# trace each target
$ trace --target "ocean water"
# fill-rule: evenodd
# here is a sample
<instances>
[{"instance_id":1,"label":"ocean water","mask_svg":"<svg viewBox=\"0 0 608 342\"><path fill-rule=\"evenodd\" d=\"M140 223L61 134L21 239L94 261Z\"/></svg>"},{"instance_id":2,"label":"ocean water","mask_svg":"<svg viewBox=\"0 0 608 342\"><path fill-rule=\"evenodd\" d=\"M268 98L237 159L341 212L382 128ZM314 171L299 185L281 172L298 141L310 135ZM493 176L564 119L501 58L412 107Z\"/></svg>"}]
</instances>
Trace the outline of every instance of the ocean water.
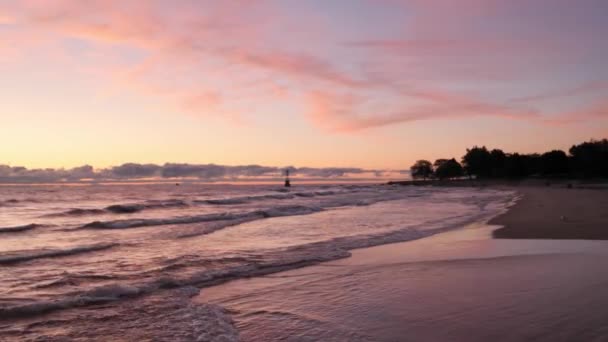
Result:
<instances>
[{"instance_id":1,"label":"ocean water","mask_svg":"<svg viewBox=\"0 0 608 342\"><path fill-rule=\"evenodd\" d=\"M317 185L295 186L289 189L270 185L119 184L113 185L59 186L0 186L0 340L132 340L136 339L222 341L239 340L239 332L231 317L231 312L220 305L192 302L190 298L206 288L232 280L253 277L348 257L353 249L422 238L488 219L500 213L514 199L515 193L489 189L391 186L383 185Z\"/></svg>"}]
</instances>

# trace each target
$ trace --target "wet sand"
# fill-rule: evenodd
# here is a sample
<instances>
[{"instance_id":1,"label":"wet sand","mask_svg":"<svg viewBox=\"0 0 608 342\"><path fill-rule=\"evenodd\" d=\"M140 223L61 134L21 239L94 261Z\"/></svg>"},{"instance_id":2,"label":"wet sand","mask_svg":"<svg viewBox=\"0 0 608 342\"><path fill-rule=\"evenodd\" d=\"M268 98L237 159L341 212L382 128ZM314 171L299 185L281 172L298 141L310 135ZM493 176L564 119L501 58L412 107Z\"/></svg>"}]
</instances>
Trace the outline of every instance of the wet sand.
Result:
<instances>
[{"instance_id":1,"label":"wet sand","mask_svg":"<svg viewBox=\"0 0 608 342\"><path fill-rule=\"evenodd\" d=\"M497 233L502 237L519 237L519 239L496 239L491 237L497 227L478 224L419 240L354 250L352 257L268 276L240 280L203 290L195 302L218 304L230 311L244 341L489 341L541 341L608 340L608 274L604 271L608 265L608 241L564 240L567 236L585 239L600 238L606 213L601 208L606 199L605 191L540 188L517 189L524 197L516 206L492 222L508 224L507 233ZM524 236L543 238L553 239L524 239Z\"/></svg>"},{"instance_id":2,"label":"wet sand","mask_svg":"<svg viewBox=\"0 0 608 342\"><path fill-rule=\"evenodd\" d=\"M490 223L505 226L494 231L494 237L499 238L522 239L575 239L608 240L608 190L555 188L549 187L523 187L515 189L522 195L522 199L506 213L494 219Z\"/></svg>"}]
</instances>

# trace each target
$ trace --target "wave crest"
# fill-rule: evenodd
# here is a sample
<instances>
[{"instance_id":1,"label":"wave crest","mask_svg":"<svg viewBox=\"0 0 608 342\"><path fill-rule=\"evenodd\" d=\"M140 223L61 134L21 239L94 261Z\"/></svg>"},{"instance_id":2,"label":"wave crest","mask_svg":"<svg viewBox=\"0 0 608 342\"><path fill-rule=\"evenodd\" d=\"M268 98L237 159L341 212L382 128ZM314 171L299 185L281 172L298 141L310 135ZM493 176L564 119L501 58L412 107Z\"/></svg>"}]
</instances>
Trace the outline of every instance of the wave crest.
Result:
<instances>
[{"instance_id":1,"label":"wave crest","mask_svg":"<svg viewBox=\"0 0 608 342\"><path fill-rule=\"evenodd\" d=\"M106 243L104 244L100 244L81 246L65 249L41 250L30 250L6 253L0 256L0 265L7 265L19 263L37 259L66 256L91 252L103 250L117 246L117 243Z\"/></svg>"},{"instance_id":2,"label":"wave crest","mask_svg":"<svg viewBox=\"0 0 608 342\"><path fill-rule=\"evenodd\" d=\"M45 225L32 223L32 224L25 225L19 226L5 227L1 227L0 230L0 234L5 233L10 233L27 231L42 227L46 226Z\"/></svg>"}]
</instances>

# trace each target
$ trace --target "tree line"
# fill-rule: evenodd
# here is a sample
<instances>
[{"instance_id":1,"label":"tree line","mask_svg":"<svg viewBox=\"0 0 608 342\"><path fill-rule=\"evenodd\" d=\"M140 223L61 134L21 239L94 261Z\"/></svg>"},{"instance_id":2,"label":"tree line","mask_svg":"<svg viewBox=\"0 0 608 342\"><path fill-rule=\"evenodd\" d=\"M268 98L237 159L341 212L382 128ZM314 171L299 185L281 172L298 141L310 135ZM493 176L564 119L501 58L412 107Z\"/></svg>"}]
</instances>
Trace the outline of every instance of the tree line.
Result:
<instances>
[{"instance_id":1,"label":"tree line","mask_svg":"<svg viewBox=\"0 0 608 342\"><path fill-rule=\"evenodd\" d=\"M540 154L536 153L532 154L506 153L499 149L488 150L485 146L481 147L476 146L467 150L460 162L455 159L439 159L432 163L427 160L419 160L410 168L412 177L416 179L449 179L467 177L481 179L504 178L513 179L531 177L597 178L608 178L608 139L593 140L572 146L567 153L561 150L553 150Z\"/></svg>"}]
</instances>

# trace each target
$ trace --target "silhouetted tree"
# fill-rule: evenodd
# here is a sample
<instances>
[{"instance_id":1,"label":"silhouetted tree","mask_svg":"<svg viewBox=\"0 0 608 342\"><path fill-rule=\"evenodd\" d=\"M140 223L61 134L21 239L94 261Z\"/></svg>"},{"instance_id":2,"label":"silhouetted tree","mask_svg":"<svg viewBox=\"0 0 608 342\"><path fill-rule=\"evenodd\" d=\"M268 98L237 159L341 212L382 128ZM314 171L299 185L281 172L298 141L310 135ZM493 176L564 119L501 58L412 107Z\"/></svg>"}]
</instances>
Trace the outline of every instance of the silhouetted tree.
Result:
<instances>
[{"instance_id":1,"label":"silhouetted tree","mask_svg":"<svg viewBox=\"0 0 608 342\"><path fill-rule=\"evenodd\" d=\"M435 171L443 164L449 160L447 159L437 159L433 164L434 169Z\"/></svg>"},{"instance_id":2,"label":"silhouetted tree","mask_svg":"<svg viewBox=\"0 0 608 342\"><path fill-rule=\"evenodd\" d=\"M425 180L431 176L432 176L433 172L433 166L430 161L426 160L418 160L415 164L410 167L412 177L415 179L423 178Z\"/></svg>"},{"instance_id":3,"label":"silhouetted tree","mask_svg":"<svg viewBox=\"0 0 608 342\"><path fill-rule=\"evenodd\" d=\"M446 159L438 159L435 163L435 174L440 180L446 179L450 179L460 177L462 177L464 173L463 167L453 158L448 160Z\"/></svg>"},{"instance_id":4,"label":"silhouetted tree","mask_svg":"<svg viewBox=\"0 0 608 342\"><path fill-rule=\"evenodd\" d=\"M505 168L506 164L507 156L502 150L498 149L494 149L490 152L491 162L491 177L505 177Z\"/></svg>"},{"instance_id":5,"label":"silhouetted tree","mask_svg":"<svg viewBox=\"0 0 608 342\"><path fill-rule=\"evenodd\" d=\"M509 178L524 178L527 174L524 157L517 153L507 155L505 162L505 176Z\"/></svg>"},{"instance_id":6,"label":"silhouetted tree","mask_svg":"<svg viewBox=\"0 0 608 342\"><path fill-rule=\"evenodd\" d=\"M540 174L542 165L541 156L537 154L527 154L529 155L515 153L513 154L507 155L505 162L505 169L504 167L505 176L509 178L522 178Z\"/></svg>"},{"instance_id":7,"label":"silhouetted tree","mask_svg":"<svg viewBox=\"0 0 608 342\"><path fill-rule=\"evenodd\" d=\"M568 173L569 168L569 164L568 157L564 151L558 150L554 150L549 152L544 153L541 157L541 171L543 175L563 175Z\"/></svg>"},{"instance_id":8,"label":"silhouetted tree","mask_svg":"<svg viewBox=\"0 0 608 342\"><path fill-rule=\"evenodd\" d=\"M474 175L479 178L486 178L491 176L492 166L492 160L490 152L485 147L478 147L476 146L470 149L467 149L467 153L463 156L462 161L464 169L469 176Z\"/></svg>"},{"instance_id":9,"label":"silhouetted tree","mask_svg":"<svg viewBox=\"0 0 608 342\"><path fill-rule=\"evenodd\" d=\"M425 178L429 176L429 170L434 170L434 175L441 179L461 177L465 170L467 175L480 178L493 177L519 178L545 176L602 177L608 178L608 139L593 140L572 146L569 151L570 156L561 150L554 150L541 154L521 154L517 153L507 154L498 148L490 151L485 147L475 146L471 149L467 149L466 153L462 158L462 166L453 159L438 159L431 167L430 162L422 160L413 165L411 169L413 178Z\"/></svg>"},{"instance_id":10,"label":"silhouetted tree","mask_svg":"<svg viewBox=\"0 0 608 342\"><path fill-rule=\"evenodd\" d=\"M608 177L608 140L604 139L599 141L593 140L577 145L572 146L569 151L572 157L572 165L575 173L581 177Z\"/></svg>"}]
</instances>

